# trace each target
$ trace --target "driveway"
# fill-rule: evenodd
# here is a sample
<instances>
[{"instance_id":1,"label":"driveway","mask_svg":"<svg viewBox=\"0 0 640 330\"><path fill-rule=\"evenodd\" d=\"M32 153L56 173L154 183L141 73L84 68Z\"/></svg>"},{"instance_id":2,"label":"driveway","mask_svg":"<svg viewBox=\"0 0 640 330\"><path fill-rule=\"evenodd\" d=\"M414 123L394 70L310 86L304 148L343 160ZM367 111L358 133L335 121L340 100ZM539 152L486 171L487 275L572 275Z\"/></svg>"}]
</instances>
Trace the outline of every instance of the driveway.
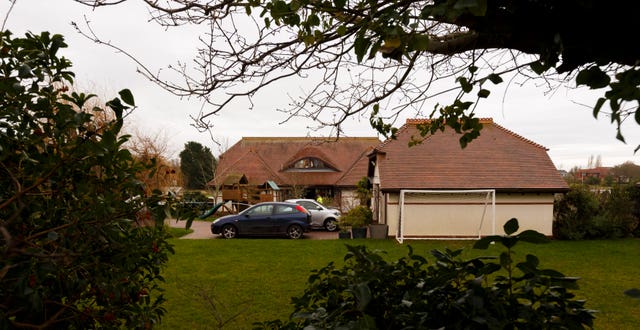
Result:
<instances>
[{"instance_id":1,"label":"driveway","mask_svg":"<svg viewBox=\"0 0 640 330\"><path fill-rule=\"evenodd\" d=\"M203 221L193 221L191 228L194 232L187 235L181 237L181 239L217 239L220 237L217 235L213 235L210 230L211 222ZM313 230L304 234L304 239L338 239L338 232L334 232L320 231ZM170 219L165 221L169 226L180 228L184 228L185 224L185 221L181 221L177 222Z\"/></svg>"}]
</instances>

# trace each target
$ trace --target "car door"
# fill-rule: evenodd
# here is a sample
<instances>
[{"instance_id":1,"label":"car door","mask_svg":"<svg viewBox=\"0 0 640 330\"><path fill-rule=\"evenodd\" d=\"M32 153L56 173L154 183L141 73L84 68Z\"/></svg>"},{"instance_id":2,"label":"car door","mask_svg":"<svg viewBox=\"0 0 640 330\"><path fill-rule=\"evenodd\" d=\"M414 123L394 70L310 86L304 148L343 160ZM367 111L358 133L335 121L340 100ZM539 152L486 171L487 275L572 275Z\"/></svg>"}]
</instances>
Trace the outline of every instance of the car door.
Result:
<instances>
[{"instance_id":1,"label":"car door","mask_svg":"<svg viewBox=\"0 0 640 330\"><path fill-rule=\"evenodd\" d=\"M273 230L278 233L285 233L289 225L295 220L298 215L303 213L296 210L294 206L288 205L277 205L275 208L273 220Z\"/></svg>"},{"instance_id":2,"label":"car door","mask_svg":"<svg viewBox=\"0 0 640 330\"><path fill-rule=\"evenodd\" d=\"M270 204L265 204L261 205L257 205L247 210L239 221L239 230L241 234L258 235L267 235L273 233L273 211L274 205Z\"/></svg>"}]
</instances>

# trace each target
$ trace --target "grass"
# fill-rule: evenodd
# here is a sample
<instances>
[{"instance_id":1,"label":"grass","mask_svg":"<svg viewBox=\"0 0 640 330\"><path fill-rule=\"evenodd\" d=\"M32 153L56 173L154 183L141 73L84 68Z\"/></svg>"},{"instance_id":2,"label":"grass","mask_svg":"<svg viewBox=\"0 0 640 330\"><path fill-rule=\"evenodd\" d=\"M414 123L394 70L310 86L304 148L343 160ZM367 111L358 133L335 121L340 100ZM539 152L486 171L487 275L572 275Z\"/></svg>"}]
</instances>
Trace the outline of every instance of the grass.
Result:
<instances>
[{"instance_id":1,"label":"grass","mask_svg":"<svg viewBox=\"0 0 640 330\"><path fill-rule=\"evenodd\" d=\"M340 264L346 252L345 240L289 240L283 239L181 240L173 239L176 252L164 272L167 303L165 305L168 311L161 324L160 329L215 329L221 326L225 329L251 329L253 322L287 318L291 311L290 298L302 293L311 270L320 268L332 261ZM624 290L634 287L640 288L640 280L637 275L640 270L640 239L623 240L583 241L576 242L558 241L542 245L519 244L515 249L518 262L529 253L540 257L542 267L555 269L567 275L580 277L580 290L575 291L579 298L587 300L587 307L597 310L595 329L631 329L640 327L640 301L623 296ZM371 249L385 250L390 261L407 254L406 245L410 244L416 253L427 255L431 249L464 248L463 257L467 258L480 255L497 255L500 251L496 246L488 251L472 250L472 241L411 241L402 246L393 240L350 240L349 244L365 244Z\"/></svg>"},{"instance_id":2,"label":"grass","mask_svg":"<svg viewBox=\"0 0 640 330\"><path fill-rule=\"evenodd\" d=\"M194 230L193 229L189 229L172 227L167 226L166 228L168 231L170 236L174 238L179 238L186 235L194 232Z\"/></svg>"}]
</instances>

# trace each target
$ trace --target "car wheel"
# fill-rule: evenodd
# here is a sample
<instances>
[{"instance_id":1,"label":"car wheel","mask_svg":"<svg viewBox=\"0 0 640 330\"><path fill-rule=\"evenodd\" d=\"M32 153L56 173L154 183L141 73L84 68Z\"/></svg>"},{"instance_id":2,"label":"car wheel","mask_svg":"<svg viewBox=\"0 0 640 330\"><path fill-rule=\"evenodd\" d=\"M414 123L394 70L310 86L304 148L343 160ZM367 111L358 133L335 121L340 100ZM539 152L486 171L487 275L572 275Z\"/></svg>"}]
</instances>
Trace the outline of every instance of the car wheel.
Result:
<instances>
[{"instance_id":1,"label":"car wheel","mask_svg":"<svg viewBox=\"0 0 640 330\"><path fill-rule=\"evenodd\" d=\"M287 236L292 239L298 239L302 237L304 232L301 226L299 225L294 224L287 228Z\"/></svg>"},{"instance_id":2,"label":"car wheel","mask_svg":"<svg viewBox=\"0 0 640 330\"><path fill-rule=\"evenodd\" d=\"M223 237L228 239L235 238L237 235L237 228L232 225L226 225L222 228L221 233Z\"/></svg>"},{"instance_id":3,"label":"car wheel","mask_svg":"<svg viewBox=\"0 0 640 330\"><path fill-rule=\"evenodd\" d=\"M325 229L328 231L332 232L337 230L338 228L338 224L336 220L332 218L330 219L325 220L324 225Z\"/></svg>"}]
</instances>

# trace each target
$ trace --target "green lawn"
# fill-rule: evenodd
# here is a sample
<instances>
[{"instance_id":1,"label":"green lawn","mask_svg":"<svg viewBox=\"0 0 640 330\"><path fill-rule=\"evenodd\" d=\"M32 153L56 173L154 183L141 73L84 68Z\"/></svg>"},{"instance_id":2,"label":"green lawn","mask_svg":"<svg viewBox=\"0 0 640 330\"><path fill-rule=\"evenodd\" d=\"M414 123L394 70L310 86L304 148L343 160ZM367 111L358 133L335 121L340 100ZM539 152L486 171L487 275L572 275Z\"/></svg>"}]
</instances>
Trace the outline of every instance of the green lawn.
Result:
<instances>
[{"instance_id":1,"label":"green lawn","mask_svg":"<svg viewBox=\"0 0 640 330\"><path fill-rule=\"evenodd\" d=\"M431 249L456 248L465 248L464 257L483 255L498 255L498 250L472 250L473 241L411 241L401 245L394 240L289 240L283 239L185 240L173 239L176 252L164 272L168 312L162 322L161 329L215 329L224 323L224 329L250 329L253 322L287 318L291 311L290 298L301 294L311 270L323 267L331 261L341 262L346 252L345 242L352 244L366 244L369 248L386 251L391 261L407 253L406 245L410 244L416 252L427 256ZM552 268L571 276L580 276L580 290L576 291L579 297L587 300L587 307L598 310L595 329L640 329L640 301L623 296L623 290L640 286L640 239L583 241L577 242L557 241L542 245L519 244L516 248L518 261L529 253L537 255L541 261L541 267Z\"/></svg>"}]
</instances>

